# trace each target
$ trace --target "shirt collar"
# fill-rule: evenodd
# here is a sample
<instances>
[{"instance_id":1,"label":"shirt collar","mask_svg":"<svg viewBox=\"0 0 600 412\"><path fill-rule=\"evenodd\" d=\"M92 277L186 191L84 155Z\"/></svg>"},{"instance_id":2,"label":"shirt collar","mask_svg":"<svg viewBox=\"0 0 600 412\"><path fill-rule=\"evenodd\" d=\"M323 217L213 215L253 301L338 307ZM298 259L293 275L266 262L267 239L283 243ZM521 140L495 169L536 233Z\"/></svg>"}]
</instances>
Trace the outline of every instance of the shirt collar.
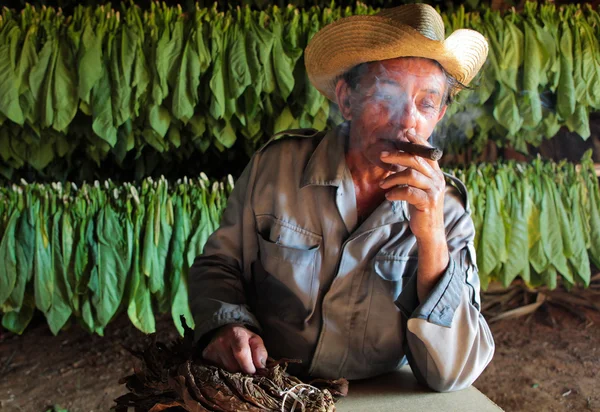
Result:
<instances>
[{"instance_id":1,"label":"shirt collar","mask_svg":"<svg viewBox=\"0 0 600 412\"><path fill-rule=\"evenodd\" d=\"M302 188L309 185L332 186L341 187L344 177L351 176L346 164L345 155L345 149L348 136L348 123L343 123L327 132L313 153L304 171L300 187ZM384 200L378 209L383 212L379 217L371 216L370 218L376 220L371 224L382 225L409 219L408 204L404 201L392 201Z\"/></svg>"},{"instance_id":2,"label":"shirt collar","mask_svg":"<svg viewBox=\"0 0 600 412\"><path fill-rule=\"evenodd\" d=\"M343 123L328 132L323 138L313 153L304 171L300 188L310 185L340 186L346 169L345 152L348 123Z\"/></svg>"}]
</instances>

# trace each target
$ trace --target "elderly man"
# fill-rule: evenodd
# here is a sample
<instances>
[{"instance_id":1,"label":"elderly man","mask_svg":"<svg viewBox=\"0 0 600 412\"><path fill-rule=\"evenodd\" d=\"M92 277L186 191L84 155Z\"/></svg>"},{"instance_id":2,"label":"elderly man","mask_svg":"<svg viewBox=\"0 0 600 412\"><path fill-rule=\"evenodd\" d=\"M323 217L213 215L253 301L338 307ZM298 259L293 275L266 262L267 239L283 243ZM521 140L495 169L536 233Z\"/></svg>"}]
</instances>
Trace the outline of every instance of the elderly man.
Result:
<instances>
[{"instance_id":1,"label":"elderly man","mask_svg":"<svg viewBox=\"0 0 600 412\"><path fill-rule=\"evenodd\" d=\"M444 175L436 161L396 149L398 141L428 145L427 139L445 113L449 100L476 75L487 55L487 41L477 32L461 29L445 39L441 16L429 5L415 4L384 10L377 15L344 18L322 29L311 41L304 56L311 84L339 106L346 122L332 131L297 130L288 132L257 151L236 184L218 230L208 240L203 255L197 258L190 272L190 303L204 357L231 371L255 372L269 356L302 359L300 373L318 377L360 379L394 370L408 361L417 379L439 392L465 388L479 376L494 354L493 336L480 312L478 275L473 244L474 230L464 185L459 180Z\"/></svg>"}]
</instances>

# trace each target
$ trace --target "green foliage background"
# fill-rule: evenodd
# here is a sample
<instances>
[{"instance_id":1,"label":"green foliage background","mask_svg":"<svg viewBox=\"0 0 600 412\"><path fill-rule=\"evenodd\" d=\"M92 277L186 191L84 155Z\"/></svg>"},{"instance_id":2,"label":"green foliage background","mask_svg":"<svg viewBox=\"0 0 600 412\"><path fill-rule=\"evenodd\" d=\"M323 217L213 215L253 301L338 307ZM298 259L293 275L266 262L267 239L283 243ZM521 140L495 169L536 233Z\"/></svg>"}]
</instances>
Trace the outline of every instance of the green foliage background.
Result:
<instances>
[{"instance_id":1,"label":"green foliage background","mask_svg":"<svg viewBox=\"0 0 600 412\"><path fill-rule=\"evenodd\" d=\"M69 16L57 9L25 7L19 14L4 8L0 22L0 55L10 57L0 61L0 175L8 181L23 177L31 181L137 180L147 176L176 178L204 171L212 176L237 175L253 151L275 132L296 127L326 128L342 120L333 106L307 82L302 53L309 39L323 26L348 15L371 14L378 10L358 3L352 7L269 7L261 11L247 7L228 9L194 7L186 12L180 7L152 3L147 10L123 3L117 10L106 6L75 7ZM490 140L526 152L565 126L585 139L589 136L589 112L600 108L600 18L598 12L585 5L556 6L548 4L527 3L523 13L499 13L486 8L468 13L462 8L442 14L448 33L460 27L475 28L489 38L490 54L480 76L473 82L473 90L463 91L448 112L434 139L450 153L459 153L469 147L477 153Z\"/></svg>"},{"instance_id":2,"label":"green foliage background","mask_svg":"<svg viewBox=\"0 0 600 412\"><path fill-rule=\"evenodd\" d=\"M154 332L154 313L171 312L178 329L181 314L192 324L187 303L187 271L218 223L234 180L223 178L228 174L238 175L254 151L277 131L299 127L328 128L342 121L337 110L307 82L302 53L309 39L322 27L344 16L375 13L377 9L360 4L322 5L307 8L266 6L253 1L253 7L203 7L202 3L184 3L184 7L149 2L141 7L132 4L76 6L65 0L65 9L25 6L18 12L3 8L0 23L0 157L0 261L0 307L3 327L22 334L36 310L43 312L54 334L74 319L91 332L101 334L113 317L125 310L134 325L144 332ZM449 8L443 15L448 34L458 28L473 28L483 33L490 43L490 55L472 90L462 91L433 138L450 153L481 150L490 140L526 153L563 127L589 138L589 112L600 109L600 15L587 5L526 4L523 13ZM508 285L518 276L531 286L589 285L591 263L600 267L600 194L589 153L578 172L573 164L536 161L528 165L509 163L469 166L452 170L469 188L477 236L475 245L483 288L493 279ZM202 177L189 180L184 175Z\"/></svg>"}]
</instances>

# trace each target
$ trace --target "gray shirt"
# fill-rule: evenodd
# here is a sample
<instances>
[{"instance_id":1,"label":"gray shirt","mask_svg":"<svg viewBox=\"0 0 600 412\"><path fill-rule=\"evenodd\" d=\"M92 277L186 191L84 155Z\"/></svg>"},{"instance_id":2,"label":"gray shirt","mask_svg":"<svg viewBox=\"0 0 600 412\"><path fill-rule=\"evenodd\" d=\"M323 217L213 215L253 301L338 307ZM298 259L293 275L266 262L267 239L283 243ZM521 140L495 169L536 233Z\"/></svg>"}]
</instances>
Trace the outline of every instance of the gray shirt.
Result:
<instances>
[{"instance_id":1,"label":"gray shirt","mask_svg":"<svg viewBox=\"0 0 600 412\"><path fill-rule=\"evenodd\" d=\"M448 267L425 301L419 303L416 286L418 259L416 240L409 227L409 214L406 202L384 200L370 216L358 225L354 184L344 156L346 135L337 127L326 134L304 129L267 144L255 154L236 184L219 227L208 239L203 254L196 259L190 271L190 306L195 318L197 339L218 327L232 323L242 323L258 331L263 339L270 356L300 359L309 375L330 378L362 379L393 370L408 360L416 378L439 392L466 388L478 377L493 356L494 342L487 324L480 313L479 284L473 240L474 230L465 187L458 179L448 176L444 205L446 236L451 257Z\"/></svg>"}]
</instances>

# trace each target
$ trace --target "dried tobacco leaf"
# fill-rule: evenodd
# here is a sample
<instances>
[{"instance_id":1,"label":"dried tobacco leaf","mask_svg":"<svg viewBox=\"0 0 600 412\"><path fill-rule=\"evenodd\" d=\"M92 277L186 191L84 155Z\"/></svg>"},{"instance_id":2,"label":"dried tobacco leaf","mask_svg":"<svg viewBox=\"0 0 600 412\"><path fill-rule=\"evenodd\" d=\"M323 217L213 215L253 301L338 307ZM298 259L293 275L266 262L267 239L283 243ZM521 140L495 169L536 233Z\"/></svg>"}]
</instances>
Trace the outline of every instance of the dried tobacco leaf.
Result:
<instances>
[{"instance_id":1,"label":"dried tobacco leaf","mask_svg":"<svg viewBox=\"0 0 600 412\"><path fill-rule=\"evenodd\" d=\"M345 379L331 380L319 379L306 383L286 372L287 364L300 361L288 359L275 360L269 358L265 368L258 369L253 376L242 373L232 373L207 363L197 355L193 348L193 333L181 319L185 329L184 338L167 345L157 341L154 335L150 336L146 348L142 351L128 350L142 361L142 367L131 375L120 380L130 392L116 399L113 409L118 412L127 412L131 407L136 412L151 412L172 411L202 412L209 411L228 412L285 411L330 412L335 410L335 399L347 395L348 383Z\"/></svg>"}]
</instances>

